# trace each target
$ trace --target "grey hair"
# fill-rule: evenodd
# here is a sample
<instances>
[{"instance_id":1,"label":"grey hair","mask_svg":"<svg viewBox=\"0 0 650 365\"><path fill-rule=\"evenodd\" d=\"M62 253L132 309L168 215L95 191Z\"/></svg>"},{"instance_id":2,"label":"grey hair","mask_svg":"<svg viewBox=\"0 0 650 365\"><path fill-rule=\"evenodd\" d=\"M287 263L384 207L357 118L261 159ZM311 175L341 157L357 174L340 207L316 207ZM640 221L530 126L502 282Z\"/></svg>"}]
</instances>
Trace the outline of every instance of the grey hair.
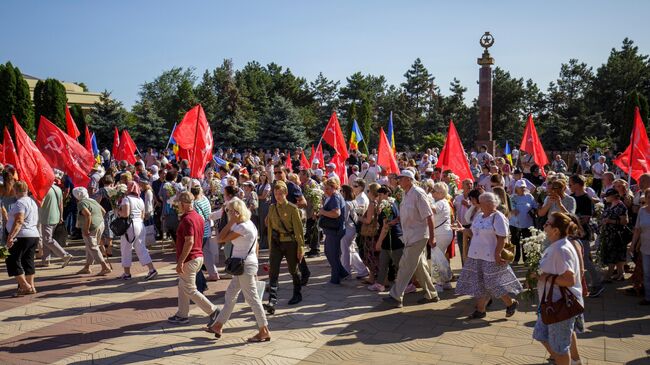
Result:
<instances>
[{"instance_id":1,"label":"grey hair","mask_svg":"<svg viewBox=\"0 0 650 365\"><path fill-rule=\"evenodd\" d=\"M499 198L496 194L489 192L483 192L479 197L479 202L489 202L495 205L496 206L498 206L501 202Z\"/></svg>"}]
</instances>

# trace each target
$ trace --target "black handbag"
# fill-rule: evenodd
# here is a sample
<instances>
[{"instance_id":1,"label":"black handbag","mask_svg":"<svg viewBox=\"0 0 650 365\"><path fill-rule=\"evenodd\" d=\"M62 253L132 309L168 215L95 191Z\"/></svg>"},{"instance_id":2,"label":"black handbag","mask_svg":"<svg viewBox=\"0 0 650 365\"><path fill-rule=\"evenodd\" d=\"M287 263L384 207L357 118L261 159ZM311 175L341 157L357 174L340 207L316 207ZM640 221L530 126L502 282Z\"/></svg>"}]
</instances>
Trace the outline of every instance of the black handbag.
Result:
<instances>
[{"instance_id":1,"label":"black handbag","mask_svg":"<svg viewBox=\"0 0 650 365\"><path fill-rule=\"evenodd\" d=\"M340 228L340 224L338 218L337 219L325 217L320 217L318 224L320 228L325 229L333 230L337 230Z\"/></svg>"},{"instance_id":2,"label":"black handbag","mask_svg":"<svg viewBox=\"0 0 650 365\"><path fill-rule=\"evenodd\" d=\"M131 218L129 217L117 217L110 224L110 228L111 230L116 236L120 236L125 235L128 229L132 224L133 223Z\"/></svg>"},{"instance_id":3,"label":"black handbag","mask_svg":"<svg viewBox=\"0 0 650 365\"><path fill-rule=\"evenodd\" d=\"M250 253L255 245L255 240L249 250L247 254L244 258L233 258L232 253L234 250L234 246L231 252L230 256L225 262L225 271L229 274L235 276L239 276L243 274L245 266L245 262L244 262L246 258Z\"/></svg>"}]
</instances>

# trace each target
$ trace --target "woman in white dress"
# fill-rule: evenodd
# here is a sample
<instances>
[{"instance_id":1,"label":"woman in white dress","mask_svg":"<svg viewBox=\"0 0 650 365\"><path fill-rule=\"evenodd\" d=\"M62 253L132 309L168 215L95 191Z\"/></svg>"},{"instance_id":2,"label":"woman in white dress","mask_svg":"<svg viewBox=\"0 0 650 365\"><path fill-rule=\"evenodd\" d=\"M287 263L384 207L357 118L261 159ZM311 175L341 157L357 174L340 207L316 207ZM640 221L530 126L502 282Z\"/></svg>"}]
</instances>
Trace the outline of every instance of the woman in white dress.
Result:
<instances>
[{"instance_id":1,"label":"woman in white dress","mask_svg":"<svg viewBox=\"0 0 650 365\"><path fill-rule=\"evenodd\" d=\"M434 216L435 232L434 230L435 242L435 247L430 247L432 259L432 277L436 277L440 276L435 272L452 272L448 261L437 261L433 259L434 255L434 250L438 249L445 254L453 239L453 231L451 227L452 220L451 213L451 207L448 198L448 185L443 182L438 182L433 185L431 195L433 196L432 209ZM450 278L445 277L443 282L436 282L436 291L441 292L445 289L451 289ZM442 267L434 267L434 265L442 265Z\"/></svg>"}]
</instances>

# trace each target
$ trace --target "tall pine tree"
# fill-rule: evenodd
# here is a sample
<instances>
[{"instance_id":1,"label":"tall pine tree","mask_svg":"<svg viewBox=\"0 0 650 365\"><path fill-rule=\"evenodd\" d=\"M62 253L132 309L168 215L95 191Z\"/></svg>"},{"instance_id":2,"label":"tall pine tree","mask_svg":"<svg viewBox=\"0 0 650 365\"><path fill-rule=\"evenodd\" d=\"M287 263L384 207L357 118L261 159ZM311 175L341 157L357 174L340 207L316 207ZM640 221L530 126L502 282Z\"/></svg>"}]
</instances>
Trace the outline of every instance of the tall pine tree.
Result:
<instances>
[{"instance_id":1,"label":"tall pine tree","mask_svg":"<svg viewBox=\"0 0 650 365\"><path fill-rule=\"evenodd\" d=\"M66 91L64 85L56 79L49 78L44 81L39 80L35 87L34 94L35 114L34 112L36 130L38 129L38 125L41 115L45 117L61 129L65 130L66 126L65 113L65 108L67 101Z\"/></svg>"}]
</instances>

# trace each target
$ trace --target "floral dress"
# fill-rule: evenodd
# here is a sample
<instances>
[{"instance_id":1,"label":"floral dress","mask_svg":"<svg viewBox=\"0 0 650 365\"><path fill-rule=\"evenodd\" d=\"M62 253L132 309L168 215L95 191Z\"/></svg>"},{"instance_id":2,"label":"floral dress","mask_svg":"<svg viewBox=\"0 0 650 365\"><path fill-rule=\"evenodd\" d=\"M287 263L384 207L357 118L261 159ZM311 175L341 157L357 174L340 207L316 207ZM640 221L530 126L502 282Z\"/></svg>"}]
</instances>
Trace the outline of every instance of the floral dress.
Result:
<instances>
[{"instance_id":1,"label":"floral dress","mask_svg":"<svg viewBox=\"0 0 650 365\"><path fill-rule=\"evenodd\" d=\"M623 230L625 226L617 224L604 224L601 229L601 245L600 252L603 264L615 264L618 262L626 261L627 245L628 242L625 242L624 237ZM620 201L617 205L605 208L602 214L603 219L607 218L616 220L627 215L627 207Z\"/></svg>"}]
</instances>

